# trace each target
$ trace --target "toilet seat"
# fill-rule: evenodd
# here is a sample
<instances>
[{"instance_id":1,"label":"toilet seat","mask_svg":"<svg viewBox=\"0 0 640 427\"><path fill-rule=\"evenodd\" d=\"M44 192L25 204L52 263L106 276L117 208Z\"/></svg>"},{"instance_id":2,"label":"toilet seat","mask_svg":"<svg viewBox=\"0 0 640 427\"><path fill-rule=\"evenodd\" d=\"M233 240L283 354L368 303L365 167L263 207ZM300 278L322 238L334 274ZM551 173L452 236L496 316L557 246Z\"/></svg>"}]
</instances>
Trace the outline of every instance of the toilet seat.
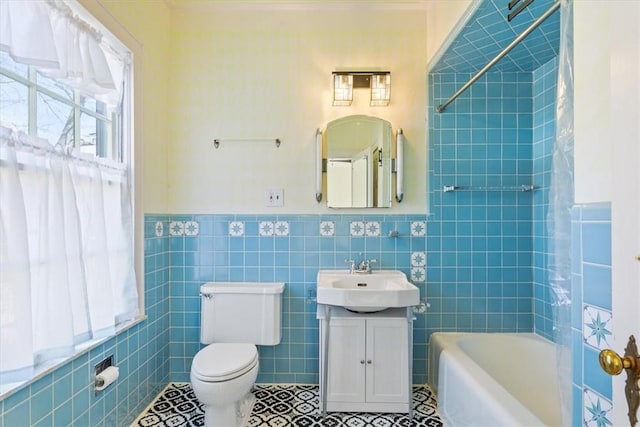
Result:
<instances>
[{"instance_id":1,"label":"toilet seat","mask_svg":"<svg viewBox=\"0 0 640 427\"><path fill-rule=\"evenodd\" d=\"M215 343L209 345L198 352L193 359L191 372L194 377L203 382L221 382L230 380L241 376L252 369L258 362L259 357L255 345L242 343Z\"/></svg>"}]
</instances>

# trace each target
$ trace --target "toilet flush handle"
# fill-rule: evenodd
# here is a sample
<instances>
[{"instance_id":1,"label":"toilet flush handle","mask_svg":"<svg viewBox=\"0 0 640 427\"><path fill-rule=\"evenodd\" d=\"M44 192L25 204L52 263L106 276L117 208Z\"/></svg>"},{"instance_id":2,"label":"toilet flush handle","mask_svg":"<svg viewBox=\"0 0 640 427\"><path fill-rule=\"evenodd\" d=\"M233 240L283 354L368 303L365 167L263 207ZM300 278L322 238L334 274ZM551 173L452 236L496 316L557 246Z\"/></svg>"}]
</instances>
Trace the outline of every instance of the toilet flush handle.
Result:
<instances>
[{"instance_id":1,"label":"toilet flush handle","mask_svg":"<svg viewBox=\"0 0 640 427\"><path fill-rule=\"evenodd\" d=\"M200 297L203 298L207 299L211 299L213 298L213 294L209 293L204 293L200 292Z\"/></svg>"}]
</instances>

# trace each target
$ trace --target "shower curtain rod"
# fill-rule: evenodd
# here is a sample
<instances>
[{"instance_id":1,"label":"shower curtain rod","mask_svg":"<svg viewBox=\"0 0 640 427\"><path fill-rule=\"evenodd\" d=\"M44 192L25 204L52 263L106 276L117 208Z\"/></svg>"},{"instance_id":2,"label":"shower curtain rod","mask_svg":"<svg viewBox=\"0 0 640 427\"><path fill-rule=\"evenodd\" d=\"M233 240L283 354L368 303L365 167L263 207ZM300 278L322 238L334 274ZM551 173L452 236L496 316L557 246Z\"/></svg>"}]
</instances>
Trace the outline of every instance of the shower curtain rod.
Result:
<instances>
[{"instance_id":1,"label":"shower curtain rod","mask_svg":"<svg viewBox=\"0 0 640 427\"><path fill-rule=\"evenodd\" d=\"M527 36L548 18L553 13L560 7L560 1L556 1L552 6L517 37L494 58L471 78L470 80L459 89L445 102L437 106L436 111L441 114L446 108L449 105L492 67L501 59L506 55Z\"/></svg>"}]
</instances>

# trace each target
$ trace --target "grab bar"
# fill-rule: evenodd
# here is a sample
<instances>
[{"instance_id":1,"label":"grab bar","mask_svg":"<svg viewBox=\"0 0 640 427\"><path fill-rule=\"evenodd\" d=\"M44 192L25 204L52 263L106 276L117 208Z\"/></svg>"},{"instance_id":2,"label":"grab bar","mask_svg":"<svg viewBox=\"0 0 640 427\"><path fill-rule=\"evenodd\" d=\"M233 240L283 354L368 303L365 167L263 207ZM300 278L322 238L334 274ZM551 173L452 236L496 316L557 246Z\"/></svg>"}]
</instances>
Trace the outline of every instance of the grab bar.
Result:
<instances>
[{"instance_id":1,"label":"grab bar","mask_svg":"<svg viewBox=\"0 0 640 427\"><path fill-rule=\"evenodd\" d=\"M509 186L483 186L473 187L453 186L449 186L445 185L443 188L443 192L466 191L507 191L526 192L530 192L535 191L538 187L531 185Z\"/></svg>"},{"instance_id":2,"label":"grab bar","mask_svg":"<svg viewBox=\"0 0 640 427\"><path fill-rule=\"evenodd\" d=\"M276 147L280 147L281 141L279 138L261 138L255 137L253 138L232 138L214 139L213 143L215 148L219 148L220 144L223 140L229 142L259 141L270 141L275 142Z\"/></svg>"}]
</instances>

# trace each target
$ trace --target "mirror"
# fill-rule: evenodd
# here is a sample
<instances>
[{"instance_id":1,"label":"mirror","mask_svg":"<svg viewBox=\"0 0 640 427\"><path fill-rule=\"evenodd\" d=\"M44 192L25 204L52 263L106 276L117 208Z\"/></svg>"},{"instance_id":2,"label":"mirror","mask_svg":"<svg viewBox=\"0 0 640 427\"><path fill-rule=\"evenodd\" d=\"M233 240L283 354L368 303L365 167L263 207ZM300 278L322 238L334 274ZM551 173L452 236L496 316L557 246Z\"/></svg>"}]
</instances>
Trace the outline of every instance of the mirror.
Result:
<instances>
[{"instance_id":1,"label":"mirror","mask_svg":"<svg viewBox=\"0 0 640 427\"><path fill-rule=\"evenodd\" d=\"M326 132L327 152L327 206L333 208L368 208L391 207L392 162L391 157L392 130L390 123L380 118L361 115L354 115L338 119L328 123Z\"/></svg>"}]
</instances>

